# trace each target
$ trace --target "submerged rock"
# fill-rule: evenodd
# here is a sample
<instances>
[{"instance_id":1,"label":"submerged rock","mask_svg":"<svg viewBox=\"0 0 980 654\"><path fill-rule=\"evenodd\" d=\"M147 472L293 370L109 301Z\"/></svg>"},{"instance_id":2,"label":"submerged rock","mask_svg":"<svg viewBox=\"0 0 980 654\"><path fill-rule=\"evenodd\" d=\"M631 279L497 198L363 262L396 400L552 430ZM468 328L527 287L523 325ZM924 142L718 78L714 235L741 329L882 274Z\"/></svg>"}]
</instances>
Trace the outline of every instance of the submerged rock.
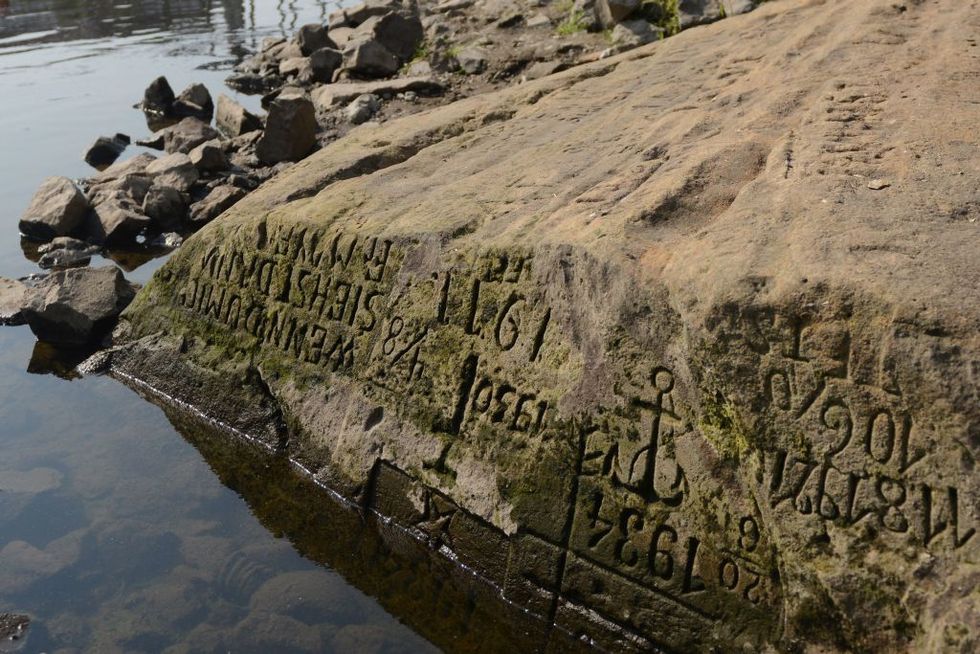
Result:
<instances>
[{"instance_id":1,"label":"submerged rock","mask_svg":"<svg viewBox=\"0 0 980 654\"><path fill-rule=\"evenodd\" d=\"M32 291L28 302L23 310L24 317L34 334L41 340L55 344L80 345L97 341L111 329L120 313L133 299L137 290L123 277L122 273L115 265L101 268L81 268L52 273L38 284Z\"/></svg>"},{"instance_id":2,"label":"submerged rock","mask_svg":"<svg viewBox=\"0 0 980 654\"><path fill-rule=\"evenodd\" d=\"M360 127L279 176L194 235L158 272L127 312L112 364L275 447L283 442L277 419L241 409L274 405L290 420L287 452L329 485L440 548L498 589L504 599L542 617L547 640L568 634L608 651L976 651L980 645L974 580L980 572L980 501L977 366L980 357L975 178L980 154L967 140L980 122L969 44L973 7L953 0L918 3L827 1L765 4L748 16L689 31L641 49L381 125Z\"/></svg>"},{"instance_id":3,"label":"submerged rock","mask_svg":"<svg viewBox=\"0 0 980 654\"><path fill-rule=\"evenodd\" d=\"M57 236L69 235L80 227L89 209L89 204L85 196L72 180L65 177L48 177L35 193L29 206L20 219L18 227L21 233L28 237L40 240L49 240Z\"/></svg>"}]
</instances>

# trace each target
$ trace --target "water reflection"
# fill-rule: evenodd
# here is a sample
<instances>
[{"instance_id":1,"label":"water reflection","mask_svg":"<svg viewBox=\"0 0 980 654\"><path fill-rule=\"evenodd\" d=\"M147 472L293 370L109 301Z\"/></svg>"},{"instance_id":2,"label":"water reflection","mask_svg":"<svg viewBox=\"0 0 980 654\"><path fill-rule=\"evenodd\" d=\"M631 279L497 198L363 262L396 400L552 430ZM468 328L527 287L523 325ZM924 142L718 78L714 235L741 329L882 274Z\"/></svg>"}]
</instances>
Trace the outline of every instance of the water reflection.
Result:
<instances>
[{"instance_id":1,"label":"water reflection","mask_svg":"<svg viewBox=\"0 0 980 654\"><path fill-rule=\"evenodd\" d=\"M305 558L322 563L339 573L433 643L449 652L530 652L550 650L572 652L585 648L567 634L554 631L546 621L500 599L500 590L434 550L398 526L335 499L288 462L182 412L161 404L169 419L188 442L198 450L221 482L242 496L260 522L271 532L289 540ZM389 641L382 631L356 628L333 640L335 651L406 652L407 644ZM243 555L227 562L226 591L241 598L254 590L255 578L262 575L261 564ZM314 613L289 614L299 620L346 620L337 614L341 607L301 607ZM155 396L145 396L151 402L159 401Z\"/></svg>"},{"instance_id":2,"label":"water reflection","mask_svg":"<svg viewBox=\"0 0 980 654\"><path fill-rule=\"evenodd\" d=\"M217 27L227 32L255 31L273 24L284 34L292 33L302 24L311 20L327 21L328 14L343 3L323 0L312 2L299 2L283 0L137 0L131 3L112 0L0 0L0 47L15 44L126 37L139 34L191 30L201 32L213 31ZM243 47L235 42L233 47ZM270 21L270 11L274 20Z\"/></svg>"}]
</instances>

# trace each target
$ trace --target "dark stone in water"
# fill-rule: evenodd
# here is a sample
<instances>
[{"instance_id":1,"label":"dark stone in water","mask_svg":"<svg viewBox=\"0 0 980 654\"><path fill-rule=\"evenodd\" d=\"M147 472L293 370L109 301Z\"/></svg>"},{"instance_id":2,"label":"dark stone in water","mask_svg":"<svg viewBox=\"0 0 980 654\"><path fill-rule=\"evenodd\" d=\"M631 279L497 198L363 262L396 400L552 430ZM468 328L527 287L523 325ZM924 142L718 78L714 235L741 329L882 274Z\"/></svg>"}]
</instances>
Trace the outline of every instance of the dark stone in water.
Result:
<instances>
[{"instance_id":1,"label":"dark stone in water","mask_svg":"<svg viewBox=\"0 0 980 654\"><path fill-rule=\"evenodd\" d=\"M99 170L103 170L115 162L116 160L130 143L130 138L124 134L117 134L112 137L100 137L89 147L84 156L85 162Z\"/></svg>"},{"instance_id":2,"label":"dark stone in water","mask_svg":"<svg viewBox=\"0 0 980 654\"><path fill-rule=\"evenodd\" d=\"M152 81L145 91L142 106L142 110L157 113L166 114L171 112L175 98L174 92L165 76L161 76Z\"/></svg>"}]
</instances>

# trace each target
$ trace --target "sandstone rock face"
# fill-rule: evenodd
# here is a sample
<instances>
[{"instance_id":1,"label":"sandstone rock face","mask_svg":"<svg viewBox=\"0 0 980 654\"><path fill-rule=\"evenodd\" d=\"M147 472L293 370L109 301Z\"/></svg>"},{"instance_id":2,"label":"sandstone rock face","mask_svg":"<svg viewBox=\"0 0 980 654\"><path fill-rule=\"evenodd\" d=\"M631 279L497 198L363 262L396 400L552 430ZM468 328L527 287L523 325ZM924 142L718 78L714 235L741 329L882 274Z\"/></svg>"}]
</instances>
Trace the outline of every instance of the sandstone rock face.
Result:
<instances>
[{"instance_id":1,"label":"sandstone rock face","mask_svg":"<svg viewBox=\"0 0 980 654\"><path fill-rule=\"evenodd\" d=\"M895 6L891 0L787 0L617 56L381 126L364 125L266 184L188 240L127 309L113 366L289 454L323 482L447 548L512 602L610 651L975 651L978 646L980 391L980 269L977 265L978 169L975 41L980 23L976 3L944 0Z\"/></svg>"}]
</instances>

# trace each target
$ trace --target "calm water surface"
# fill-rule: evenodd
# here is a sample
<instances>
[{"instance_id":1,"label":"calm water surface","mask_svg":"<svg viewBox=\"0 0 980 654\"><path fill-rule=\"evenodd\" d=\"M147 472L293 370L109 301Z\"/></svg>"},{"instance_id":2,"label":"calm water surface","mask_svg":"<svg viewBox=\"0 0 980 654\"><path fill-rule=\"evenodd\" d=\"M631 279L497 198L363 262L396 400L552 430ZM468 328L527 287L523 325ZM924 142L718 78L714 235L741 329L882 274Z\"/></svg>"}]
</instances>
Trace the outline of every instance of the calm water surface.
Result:
<instances>
[{"instance_id":1,"label":"calm water surface","mask_svg":"<svg viewBox=\"0 0 980 654\"><path fill-rule=\"evenodd\" d=\"M24 652L303 651L426 652L436 649L392 615L405 600L397 591L408 570L358 516L317 498L319 515L289 503L308 488L287 469L237 450L222 437L203 435L172 417L110 378L69 379L54 375L65 366L24 327L4 327L0 333L0 609L26 613L34 619ZM136 138L148 133L142 114L132 108L150 79L165 73L177 92L190 82L201 81L217 96L229 68L265 36L290 33L301 24L323 19L336 5L312 0L170 0L115 2L108 0L0 0L0 276L18 277L39 271L24 253L15 225L35 189L46 175L85 177L94 173L80 158L95 137L122 131ZM120 257L130 279L143 282L162 262L130 257Z\"/></svg>"}]
</instances>

